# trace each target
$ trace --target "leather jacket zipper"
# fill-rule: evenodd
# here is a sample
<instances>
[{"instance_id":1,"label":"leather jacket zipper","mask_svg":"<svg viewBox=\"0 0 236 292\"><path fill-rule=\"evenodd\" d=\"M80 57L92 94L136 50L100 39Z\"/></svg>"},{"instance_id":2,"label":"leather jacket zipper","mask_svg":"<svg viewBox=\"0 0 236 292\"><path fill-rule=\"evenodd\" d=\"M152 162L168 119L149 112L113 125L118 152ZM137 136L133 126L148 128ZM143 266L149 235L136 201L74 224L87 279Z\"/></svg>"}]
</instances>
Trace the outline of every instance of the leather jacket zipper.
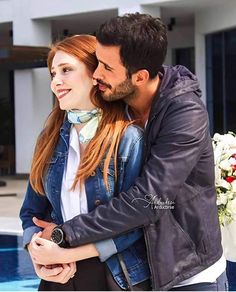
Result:
<instances>
[{"instance_id":1,"label":"leather jacket zipper","mask_svg":"<svg viewBox=\"0 0 236 292\"><path fill-rule=\"evenodd\" d=\"M146 244L147 254L148 262L150 270L151 276L151 282L152 290L156 290L156 282L157 284L155 277L155 273L154 264L153 266L150 250L149 237L148 232L147 232L145 227L143 228L144 232L144 237Z\"/></svg>"}]
</instances>

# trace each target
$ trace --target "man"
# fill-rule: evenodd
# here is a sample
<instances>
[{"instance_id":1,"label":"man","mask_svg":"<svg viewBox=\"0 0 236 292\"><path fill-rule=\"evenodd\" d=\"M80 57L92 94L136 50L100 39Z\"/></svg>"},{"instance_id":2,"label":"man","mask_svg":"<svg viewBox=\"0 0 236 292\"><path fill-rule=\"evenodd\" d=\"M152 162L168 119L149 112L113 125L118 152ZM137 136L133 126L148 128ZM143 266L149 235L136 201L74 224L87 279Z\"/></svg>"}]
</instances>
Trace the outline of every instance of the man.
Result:
<instances>
[{"instance_id":1,"label":"man","mask_svg":"<svg viewBox=\"0 0 236 292\"><path fill-rule=\"evenodd\" d=\"M102 205L89 214L78 216L53 230L53 238L61 236L69 246L75 246L110 238L143 225L144 229L148 256L154 290L225 290L225 262L222 252L220 230L218 221L214 180L214 159L208 127L208 118L206 110L200 99L201 95L196 77L183 66L170 67L163 66L167 47L166 29L160 19L142 14L130 14L111 19L100 27L97 34L97 46L96 53L99 63L93 76L104 99L110 101L121 99L127 104L127 113L130 118L135 120L138 125L145 129L145 143L143 169L141 174L129 190L112 199L108 205ZM43 222L37 221L38 226L46 226Z\"/></svg>"}]
</instances>

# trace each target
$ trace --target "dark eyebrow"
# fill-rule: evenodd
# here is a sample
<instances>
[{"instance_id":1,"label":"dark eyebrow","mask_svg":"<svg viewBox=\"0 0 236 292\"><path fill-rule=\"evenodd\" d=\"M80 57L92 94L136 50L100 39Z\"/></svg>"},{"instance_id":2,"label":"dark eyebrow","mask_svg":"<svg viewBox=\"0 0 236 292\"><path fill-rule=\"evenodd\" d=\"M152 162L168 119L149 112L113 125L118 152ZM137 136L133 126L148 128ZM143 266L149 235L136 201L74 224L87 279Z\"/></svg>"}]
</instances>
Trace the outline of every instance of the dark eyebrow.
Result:
<instances>
[{"instance_id":1,"label":"dark eyebrow","mask_svg":"<svg viewBox=\"0 0 236 292\"><path fill-rule=\"evenodd\" d=\"M103 65L107 67L111 70L115 70L113 68L108 65L108 64L104 62L99 59L98 58L98 62L102 63Z\"/></svg>"},{"instance_id":2,"label":"dark eyebrow","mask_svg":"<svg viewBox=\"0 0 236 292\"><path fill-rule=\"evenodd\" d=\"M68 63L61 63L57 66L60 67L67 65L71 65ZM51 67L51 70L55 69L53 68L55 67Z\"/></svg>"}]
</instances>

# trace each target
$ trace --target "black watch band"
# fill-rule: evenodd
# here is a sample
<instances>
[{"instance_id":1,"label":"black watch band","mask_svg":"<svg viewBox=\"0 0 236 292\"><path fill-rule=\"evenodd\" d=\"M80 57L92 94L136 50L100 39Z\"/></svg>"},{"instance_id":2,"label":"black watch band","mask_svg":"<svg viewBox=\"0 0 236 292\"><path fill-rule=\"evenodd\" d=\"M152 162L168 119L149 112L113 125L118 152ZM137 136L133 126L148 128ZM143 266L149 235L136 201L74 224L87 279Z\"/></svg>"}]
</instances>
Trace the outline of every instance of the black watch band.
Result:
<instances>
[{"instance_id":1,"label":"black watch band","mask_svg":"<svg viewBox=\"0 0 236 292\"><path fill-rule=\"evenodd\" d=\"M61 226L59 225L55 227L52 232L51 237L51 241L52 241L58 245L58 246L62 247L66 247L67 245L65 239L65 235L63 231Z\"/></svg>"}]
</instances>

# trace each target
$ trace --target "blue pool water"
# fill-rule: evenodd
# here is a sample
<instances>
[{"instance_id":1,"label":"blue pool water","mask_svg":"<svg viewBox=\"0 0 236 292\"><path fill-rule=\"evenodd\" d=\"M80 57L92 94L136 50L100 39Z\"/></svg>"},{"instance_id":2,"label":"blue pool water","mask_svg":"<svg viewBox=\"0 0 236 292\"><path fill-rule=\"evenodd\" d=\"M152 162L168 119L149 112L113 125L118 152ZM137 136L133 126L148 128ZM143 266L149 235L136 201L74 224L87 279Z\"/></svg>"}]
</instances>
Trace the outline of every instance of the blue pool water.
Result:
<instances>
[{"instance_id":1,"label":"blue pool water","mask_svg":"<svg viewBox=\"0 0 236 292\"><path fill-rule=\"evenodd\" d=\"M0 291L37 291L40 279L36 275L30 258L28 254L22 247L22 237L18 236L8 235L0 235ZM227 274L229 282L229 291L236 291L236 263L227 262Z\"/></svg>"},{"instance_id":2,"label":"blue pool water","mask_svg":"<svg viewBox=\"0 0 236 292\"><path fill-rule=\"evenodd\" d=\"M22 237L10 235L0 235L0 291L37 291L39 280L34 271L30 258L28 254L22 247Z\"/></svg>"}]
</instances>

